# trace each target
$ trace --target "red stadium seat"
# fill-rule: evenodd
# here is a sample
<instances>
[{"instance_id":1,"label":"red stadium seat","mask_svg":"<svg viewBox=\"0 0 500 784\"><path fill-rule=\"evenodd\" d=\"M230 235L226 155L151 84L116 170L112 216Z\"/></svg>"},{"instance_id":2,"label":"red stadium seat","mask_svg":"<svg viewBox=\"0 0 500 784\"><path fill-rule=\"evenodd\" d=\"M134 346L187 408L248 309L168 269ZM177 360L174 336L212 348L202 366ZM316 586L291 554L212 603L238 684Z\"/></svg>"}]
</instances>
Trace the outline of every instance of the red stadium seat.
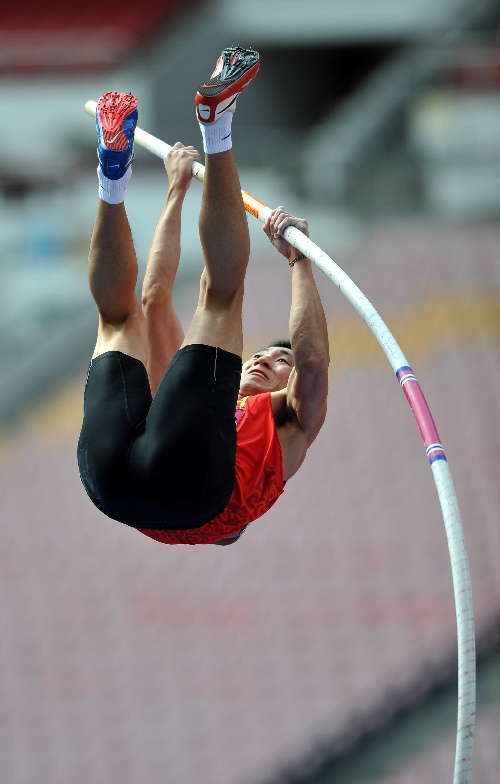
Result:
<instances>
[{"instance_id":1,"label":"red stadium seat","mask_svg":"<svg viewBox=\"0 0 500 784\"><path fill-rule=\"evenodd\" d=\"M149 39L181 10L185 10L190 1L181 4L179 0L144 0L140 3L128 4L112 0L105 4L90 0L76 7L56 0L49 0L42 5L32 0L13 7L5 6L0 11L0 72L60 71L97 69L118 65L126 55Z\"/></svg>"}]
</instances>

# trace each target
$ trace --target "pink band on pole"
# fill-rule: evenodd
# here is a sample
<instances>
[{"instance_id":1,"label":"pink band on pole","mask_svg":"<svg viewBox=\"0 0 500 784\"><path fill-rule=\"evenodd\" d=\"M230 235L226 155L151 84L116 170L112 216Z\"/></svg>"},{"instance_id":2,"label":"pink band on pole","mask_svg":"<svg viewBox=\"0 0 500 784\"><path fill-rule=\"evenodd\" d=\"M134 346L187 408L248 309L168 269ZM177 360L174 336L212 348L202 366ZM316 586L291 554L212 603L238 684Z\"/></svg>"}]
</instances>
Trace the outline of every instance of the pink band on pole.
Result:
<instances>
[{"instance_id":1,"label":"pink band on pole","mask_svg":"<svg viewBox=\"0 0 500 784\"><path fill-rule=\"evenodd\" d=\"M403 366L395 373L398 379L412 410L426 448L428 457L431 464L437 459L447 460L431 413L420 386L410 366Z\"/></svg>"}]
</instances>

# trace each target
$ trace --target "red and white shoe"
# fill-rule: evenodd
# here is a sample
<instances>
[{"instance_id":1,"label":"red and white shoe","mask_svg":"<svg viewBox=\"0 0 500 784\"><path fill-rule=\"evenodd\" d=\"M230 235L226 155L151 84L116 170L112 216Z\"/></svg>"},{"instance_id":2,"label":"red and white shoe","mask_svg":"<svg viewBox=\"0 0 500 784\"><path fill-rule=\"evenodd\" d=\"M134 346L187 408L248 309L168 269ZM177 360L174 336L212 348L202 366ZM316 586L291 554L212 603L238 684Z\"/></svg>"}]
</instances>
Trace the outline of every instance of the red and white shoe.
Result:
<instances>
[{"instance_id":1,"label":"red and white shoe","mask_svg":"<svg viewBox=\"0 0 500 784\"><path fill-rule=\"evenodd\" d=\"M257 74L260 64L259 53L250 48L246 49L238 46L232 46L223 50L217 61L215 69L210 79L198 88L195 99L197 117L199 121L205 124L210 124L215 122L225 113L229 111L234 112L238 95Z\"/></svg>"}]
</instances>

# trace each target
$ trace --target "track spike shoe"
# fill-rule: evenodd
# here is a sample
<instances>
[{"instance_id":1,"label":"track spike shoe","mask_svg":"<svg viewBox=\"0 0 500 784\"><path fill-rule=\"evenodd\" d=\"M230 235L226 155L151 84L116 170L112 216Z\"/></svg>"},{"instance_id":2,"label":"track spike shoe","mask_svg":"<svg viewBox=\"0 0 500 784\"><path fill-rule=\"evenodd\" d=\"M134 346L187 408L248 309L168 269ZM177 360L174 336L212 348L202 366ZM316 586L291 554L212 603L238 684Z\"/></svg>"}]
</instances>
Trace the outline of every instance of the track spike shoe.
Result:
<instances>
[{"instance_id":1,"label":"track spike shoe","mask_svg":"<svg viewBox=\"0 0 500 784\"><path fill-rule=\"evenodd\" d=\"M130 93L107 92L99 98L96 111L96 124L98 141L97 154L102 172L108 179L115 180L120 179L132 163L134 156L134 135L138 117L137 98Z\"/></svg>"},{"instance_id":2,"label":"track spike shoe","mask_svg":"<svg viewBox=\"0 0 500 784\"><path fill-rule=\"evenodd\" d=\"M240 93L257 74L260 66L260 58L259 53L250 48L243 48L236 45L223 50L217 61L215 69L210 79L198 88L195 99L197 117L199 121L205 124L215 123L227 111L235 112L237 98Z\"/></svg>"}]
</instances>

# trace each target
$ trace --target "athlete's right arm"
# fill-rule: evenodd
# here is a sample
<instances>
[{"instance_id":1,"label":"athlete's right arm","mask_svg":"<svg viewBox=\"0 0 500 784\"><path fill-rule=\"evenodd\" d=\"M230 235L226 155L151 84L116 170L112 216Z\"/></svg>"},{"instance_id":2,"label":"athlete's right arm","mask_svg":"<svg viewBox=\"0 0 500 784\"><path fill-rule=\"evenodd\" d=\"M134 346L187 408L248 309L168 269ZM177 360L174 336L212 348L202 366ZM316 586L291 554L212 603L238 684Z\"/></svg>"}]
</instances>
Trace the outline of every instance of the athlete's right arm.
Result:
<instances>
[{"instance_id":1,"label":"athlete's right arm","mask_svg":"<svg viewBox=\"0 0 500 784\"><path fill-rule=\"evenodd\" d=\"M169 181L169 188L166 200L151 243L142 293L142 305L146 319L148 334L148 372L153 395L169 362L182 343L184 336L182 327L172 304L172 292L180 258L181 213L184 200L192 178L191 169L193 161L199 160L199 153L192 147L185 147L178 141L164 159L165 166Z\"/></svg>"}]
</instances>

